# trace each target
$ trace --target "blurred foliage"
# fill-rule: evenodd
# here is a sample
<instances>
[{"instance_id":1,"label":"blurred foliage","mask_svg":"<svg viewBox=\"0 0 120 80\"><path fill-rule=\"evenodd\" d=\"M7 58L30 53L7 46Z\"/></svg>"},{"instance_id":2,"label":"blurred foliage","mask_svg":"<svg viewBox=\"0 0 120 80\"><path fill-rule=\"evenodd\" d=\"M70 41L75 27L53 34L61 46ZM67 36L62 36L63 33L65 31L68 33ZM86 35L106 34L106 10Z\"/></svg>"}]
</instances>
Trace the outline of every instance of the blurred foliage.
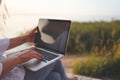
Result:
<instances>
[{"instance_id":1,"label":"blurred foliage","mask_svg":"<svg viewBox=\"0 0 120 80\"><path fill-rule=\"evenodd\" d=\"M86 52L88 53L93 52L100 53L103 49L104 47L106 51L110 51L114 46L112 45L117 44L118 44L118 43L120 40L120 21L116 20L114 20L110 22L99 21L101 22L82 22L84 23L77 22L73 22L71 26L71 30L69 39L68 50L66 50L70 53L76 52L77 53L86 53Z\"/></svg>"},{"instance_id":2,"label":"blurred foliage","mask_svg":"<svg viewBox=\"0 0 120 80\"><path fill-rule=\"evenodd\" d=\"M81 61L77 61L74 66L73 69L73 73L77 74L82 75L93 77L99 78L103 79L101 78L108 77L112 79L110 80L119 80L120 78L119 74L120 76L120 51L119 53L120 48L116 49L118 50L115 50L114 54L115 52L115 54L111 56L111 53L113 52L109 52L109 55L105 55L97 56L93 54L92 54L88 56L87 56L86 60Z\"/></svg>"},{"instance_id":3,"label":"blurred foliage","mask_svg":"<svg viewBox=\"0 0 120 80\"><path fill-rule=\"evenodd\" d=\"M87 60L81 61L82 62L77 61L74 66L73 71L73 73L77 74L82 75L93 77L98 77L100 74L102 70L104 65L107 64L108 61L107 58L94 56L89 56L88 55Z\"/></svg>"},{"instance_id":4,"label":"blurred foliage","mask_svg":"<svg viewBox=\"0 0 120 80\"><path fill-rule=\"evenodd\" d=\"M87 56L86 60L78 61L75 64L73 70L74 73L77 74L89 76L94 77L115 77L115 78L119 77L118 79L114 79L114 80L118 80L120 79L119 74L120 76L120 21L116 20L114 20L110 22L103 22L105 21L97 22L87 22L85 23L73 22L71 28L71 32L68 47L68 52L73 53L81 53L79 54L85 53L89 55L90 56Z\"/></svg>"}]
</instances>

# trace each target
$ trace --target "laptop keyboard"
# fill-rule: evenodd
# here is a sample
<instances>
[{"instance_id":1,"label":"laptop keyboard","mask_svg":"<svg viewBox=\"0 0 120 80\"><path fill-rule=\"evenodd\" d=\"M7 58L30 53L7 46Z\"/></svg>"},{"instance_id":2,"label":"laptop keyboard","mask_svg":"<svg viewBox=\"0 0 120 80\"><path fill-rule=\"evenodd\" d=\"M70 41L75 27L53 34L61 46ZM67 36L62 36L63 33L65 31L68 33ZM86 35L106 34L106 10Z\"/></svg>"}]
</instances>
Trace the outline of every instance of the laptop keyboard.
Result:
<instances>
[{"instance_id":1,"label":"laptop keyboard","mask_svg":"<svg viewBox=\"0 0 120 80\"><path fill-rule=\"evenodd\" d=\"M47 61L45 60L49 61L59 56L57 55L55 55L42 50L40 50L36 48L32 48L29 50L33 50L43 55L44 57L43 61Z\"/></svg>"}]
</instances>

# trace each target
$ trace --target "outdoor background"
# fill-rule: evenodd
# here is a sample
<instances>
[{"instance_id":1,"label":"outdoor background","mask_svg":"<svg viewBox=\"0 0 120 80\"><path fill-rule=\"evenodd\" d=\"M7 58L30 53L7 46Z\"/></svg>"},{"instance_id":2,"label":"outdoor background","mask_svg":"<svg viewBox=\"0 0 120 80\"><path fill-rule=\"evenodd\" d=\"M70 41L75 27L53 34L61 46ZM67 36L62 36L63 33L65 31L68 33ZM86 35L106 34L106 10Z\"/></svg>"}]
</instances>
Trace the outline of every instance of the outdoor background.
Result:
<instances>
[{"instance_id":1,"label":"outdoor background","mask_svg":"<svg viewBox=\"0 0 120 80\"><path fill-rule=\"evenodd\" d=\"M2 23L4 24L0 24L0 38L3 38L8 37L8 38L17 36L22 35L28 31L34 28L38 23L39 18L48 18L59 19L63 19L72 20L71 29L69 40L68 47L66 55L62 60L64 66L67 73L71 73L81 75L99 78L108 78L111 80L119 80L120 72L120 4L120 0L6 0L1 4L3 4L2 8L0 10L1 12L0 17L3 18ZM27 46L23 45L17 49L20 49Z\"/></svg>"}]
</instances>

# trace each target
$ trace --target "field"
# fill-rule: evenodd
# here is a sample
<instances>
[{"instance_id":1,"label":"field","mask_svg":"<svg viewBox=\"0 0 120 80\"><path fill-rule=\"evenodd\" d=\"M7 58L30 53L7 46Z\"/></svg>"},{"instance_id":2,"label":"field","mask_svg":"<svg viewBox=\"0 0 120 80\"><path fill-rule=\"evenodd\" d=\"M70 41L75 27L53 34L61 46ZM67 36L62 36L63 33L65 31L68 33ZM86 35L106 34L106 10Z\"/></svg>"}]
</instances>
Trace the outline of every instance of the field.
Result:
<instances>
[{"instance_id":1,"label":"field","mask_svg":"<svg viewBox=\"0 0 120 80\"><path fill-rule=\"evenodd\" d=\"M81 61L81 62L87 60L87 57L84 56L81 56L81 55L66 55L64 58L61 59L63 65L66 73L71 73L75 75L77 75L73 73L73 68L74 68L75 61ZM103 80L119 80L119 78L118 79L112 79L108 77L102 77L101 79ZM80 75L80 76L84 76L85 77L85 75ZM86 76L87 78L88 76ZM90 77L90 76L89 77ZM100 78L99 79L100 79Z\"/></svg>"},{"instance_id":2,"label":"field","mask_svg":"<svg viewBox=\"0 0 120 80\"><path fill-rule=\"evenodd\" d=\"M116 78L119 77L120 73L120 21L118 20L114 20L110 22L99 21L101 22L84 22L82 23L78 22L74 22L72 23L70 37L68 47L68 55L64 58L62 60L65 67L66 72L72 72L75 74L83 75L87 76L103 78L104 77ZM81 56L81 55L85 55L86 56Z\"/></svg>"}]
</instances>

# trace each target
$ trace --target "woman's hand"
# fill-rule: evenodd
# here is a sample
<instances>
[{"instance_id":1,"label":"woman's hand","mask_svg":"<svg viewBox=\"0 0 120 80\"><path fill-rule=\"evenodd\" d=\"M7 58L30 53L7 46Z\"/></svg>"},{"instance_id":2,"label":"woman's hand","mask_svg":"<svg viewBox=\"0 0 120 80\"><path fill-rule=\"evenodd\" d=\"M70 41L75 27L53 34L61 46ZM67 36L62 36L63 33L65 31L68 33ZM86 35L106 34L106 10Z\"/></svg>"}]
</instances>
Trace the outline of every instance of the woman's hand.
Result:
<instances>
[{"instance_id":1,"label":"woman's hand","mask_svg":"<svg viewBox=\"0 0 120 80\"><path fill-rule=\"evenodd\" d=\"M20 64L26 62L33 58L37 58L39 60L43 59L43 56L39 53L35 52L37 51L30 50L26 50L28 51L24 51L21 53L16 55L17 59L18 57L19 63Z\"/></svg>"},{"instance_id":2,"label":"woman's hand","mask_svg":"<svg viewBox=\"0 0 120 80\"><path fill-rule=\"evenodd\" d=\"M32 30L28 32L27 32L25 36L26 36L26 42L34 42L36 33L37 33L37 27Z\"/></svg>"},{"instance_id":3,"label":"woman's hand","mask_svg":"<svg viewBox=\"0 0 120 80\"><path fill-rule=\"evenodd\" d=\"M8 73L17 65L25 62L28 61L33 58L36 58L40 60L44 57L42 55L32 50L26 50L28 51L23 51L23 52L13 56L11 56L2 60L1 62L3 66L2 75L1 73L0 78L2 78L3 77ZM0 79L0 80L1 80L2 79Z\"/></svg>"}]
</instances>

